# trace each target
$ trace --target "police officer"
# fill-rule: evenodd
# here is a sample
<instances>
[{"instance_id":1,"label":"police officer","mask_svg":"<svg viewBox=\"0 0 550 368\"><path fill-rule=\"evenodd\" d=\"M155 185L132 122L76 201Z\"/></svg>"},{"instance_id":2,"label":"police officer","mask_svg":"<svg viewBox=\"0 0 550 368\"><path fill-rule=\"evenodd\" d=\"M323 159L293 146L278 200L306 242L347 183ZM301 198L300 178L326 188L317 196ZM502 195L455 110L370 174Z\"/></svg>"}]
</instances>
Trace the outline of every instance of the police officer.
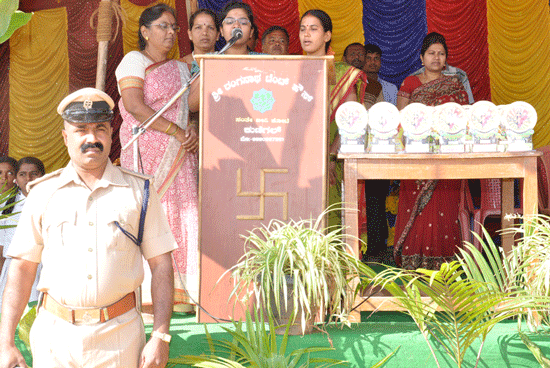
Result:
<instances>
[{"instance_id":1,"label":"police officer","mask_svg":"<svg viewBox=\"0 0 550 368\"><path fill-rule=\"evenodd\" d=\"M70 94L57 107L64 120L63 138L71 160L66 167L34 181L8 254L13 258L4 295L0 323L0 368L27 367L14 342L15 331L28 299L38 264L42 261L43 267L38 288L44 294L30 336L34 367L165 367L168 357L170 336L169 329L173 299L173 273L171 253L177 246L154 188L147 189L146 177L113 166L108 157L110 151L114 102L108 95L98 89L86 88ZM152 338L146 344L142 319L136 308L135 292L142 282L144 274L142 256L151 267L154 314Z\"/></svg>"}]
</instances>

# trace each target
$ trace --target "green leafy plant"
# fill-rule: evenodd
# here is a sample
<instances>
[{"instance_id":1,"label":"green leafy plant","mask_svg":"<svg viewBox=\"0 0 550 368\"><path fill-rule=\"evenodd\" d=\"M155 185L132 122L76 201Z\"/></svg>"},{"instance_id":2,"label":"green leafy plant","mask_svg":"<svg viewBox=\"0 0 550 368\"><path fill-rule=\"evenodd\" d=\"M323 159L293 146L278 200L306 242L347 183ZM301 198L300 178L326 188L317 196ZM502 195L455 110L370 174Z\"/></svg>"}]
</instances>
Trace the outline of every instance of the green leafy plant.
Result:
<instances>
[{"instance_id":1,"label":"green leafy plant","mask_svg":"<svg viewBox=\"0 0 550 368\"><path fill-rule=\"evenodd\" d=\"M9 200L17 195L17 189L12 189L4 192L0 192L0 206L0 220L6 219L18 213L14 212L7 214L1 213L6 209L11 208L18 202L8 203ZM15 227L17 225L11 225L0 223L0 229ZM5 184L0 189L1 190L4 188Z\"/></svg>"},{"instance_id":2,"label":"green leafy plant","mask_svg":"<svg viewBox=\"0 0 550 368\"><path fill-rule=\"evenodd\" d=\"M495 245L493 241L485 229L483 229L483 238L477 234L474 234L481 244L481 250L476 249L471 243L465 244L465 249L461 250L462 256L460 260L462 266L469 278L485 282L502 292L520 289L524 290L526 294L536 297L548 297L550 292L550 250L547 246L550 242L550 217L543 215L537 215L524 220L523 224L506 230L503 232L519 239L515 246L509 254L505 256L499 247ZM522 340L543 368L550 367L550 360L543 355L539 347L530 340L521 330L521 321L525 315L528 328L533 332L543 331L547 332L550 325L550 306L547 301L541 301L536 308L525 308L519 316L518 321L518 331Z\"/></svg>"},{"instance_id":3,"label":"green leafy plant","mask_svg":"<svg viewBox=\"0 0 550 368\"><path fill-rule=\"evenodd\" d=\"M31 352L30 341L30 331L36 317L37 309L36 311L36 306L32 306L24 314L19 322L18 327L18 335L20 339L25 345L28 351Z\"/></svg>"},{"instance_id":4,"label":"green leafy plant","mask_svg":"<svg viewBox=\"0 0 550 368\"><path fill-rule=\"evenodd\" d=\"M531 352L542 368L550 368L550 360L546 357L545 357L540 348L540 347L530 340L525 334L520 331L519 334L522 341L527 347Z\"/></svg>"},{"instance_id":5,"label":"green leafy plant","mask_svg":"<svg viewBox=\"0 0 550 368\"><path fill-rule=\"evenodd\" d=\"M245 253L236 265L229 270L236 283L231 294L237 300L249 301L252 295L269 313L278 316L292 311L299 321L302 335L308 330L308 323L313 320L319 310L327 313L327 322L337 320L349 324L348 316L354 300L356 281L361 273L374 275L373 271L358 260L347 243L340 227L325 228L322 223L329 210L324 212L316 219L284 222L273 219L268 225L254 229L245 238Z\"/></svg>"},{"instance_id":6,"label":"green leafy plant","mask_svg":"<svg viewBox=\"0 0 550 368\"><path fill-rule=\"evenodd\" d=\"M32 13L25 13L17 10L19 5L19 0L0 0L0 43L2 43L9 39L14 32L19 28L26 24L32 18Z\"/></svg>"},{"instance_id":7,"label":"green leafy plant","mask_svg":"<svg viewBox=\"0 0 550 368\"><path fill-rule=\"evenodd\" d=\"M460 249L461 255L459 260L466 274L470 279L482 281L502 292L521 290L525 294L535 297L550 295L550 250L547 246L550 242L550 217L543 215L537 215L520 225L503 231L519 239L509 255L504 255L499 247L494 244L487 231L483 229L484 238L474 233L481 245L480 251L470 243L465 244L464 249ZM542 325L549 326L550 322L549 313L550 307L547 303L539 305L535 310L528 308L524 311L527 318L527 324L531 331L537 331Z\"/></svg>"},{"instance_id":8,"label":"green leafy plant","mask_svg":"<svg viewBox=\"0 0 550 368\"><path fill-rule=\"evenodd\" d=\"M273 318L269 315L269 332L266 328L262 311L255 311L254 321L249 311L247 311L244 329L242 322L233 321L233 328L221 327L231 336L232 340L213 341L205 324L206 335L210 349L210 355L190 356L185 356L169 359L169 364L186 364L198 367L247 367L270 368L285 368L308 367L315 363L315 367L327 367L337 365L344 365L345 361L330 358L310 357L310 353L334 351L332 347L310 347L298 349L287 353L289 323L279 345L277 342ZM303 358L306 362L301 362Z\"/></svg>"},{"instance_id":9,"label":"green leafy plant","mask_svg":"<svg viewBox=\"0 0 550 368\"><path fill-rule=\"evenodd\" d=\"M441 346L446 354L456 363L457 367L462 367L466 352L477 339L481 342L478 352L475 367L478 365L485 339L493 327L500 321L523 314L528 307L538 311L544 303L548 303L549 298L532 296L522 288L516 287L504 291L489 283L469 278L458 261L442 265L440 270L436 271L420 269L412 271L389 267L371 280L373 285L380 285L387 289L396 299L396 303L410 315L418 327L429 347L438 367L441 367L431 342L434 340Z\"/></svg>"}]
</instances>

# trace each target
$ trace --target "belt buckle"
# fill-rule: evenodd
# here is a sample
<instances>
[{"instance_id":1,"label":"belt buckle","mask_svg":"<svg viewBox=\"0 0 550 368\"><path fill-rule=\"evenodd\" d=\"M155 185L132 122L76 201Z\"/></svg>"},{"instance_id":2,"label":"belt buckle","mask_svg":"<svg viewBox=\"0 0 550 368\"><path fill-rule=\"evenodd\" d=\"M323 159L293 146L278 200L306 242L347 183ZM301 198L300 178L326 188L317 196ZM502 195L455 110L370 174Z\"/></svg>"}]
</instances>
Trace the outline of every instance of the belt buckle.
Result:
<instances>
[{"instance_id":1,"label":"belt buckle","mask_svg":"<svg viewBox=\"0 0 550 368\"><path fill-rule=\"evenodd\" d=\"M101 322L101 309L74 309L74 325L86 325L97 324Z\"/></svg>"}]
</instances>

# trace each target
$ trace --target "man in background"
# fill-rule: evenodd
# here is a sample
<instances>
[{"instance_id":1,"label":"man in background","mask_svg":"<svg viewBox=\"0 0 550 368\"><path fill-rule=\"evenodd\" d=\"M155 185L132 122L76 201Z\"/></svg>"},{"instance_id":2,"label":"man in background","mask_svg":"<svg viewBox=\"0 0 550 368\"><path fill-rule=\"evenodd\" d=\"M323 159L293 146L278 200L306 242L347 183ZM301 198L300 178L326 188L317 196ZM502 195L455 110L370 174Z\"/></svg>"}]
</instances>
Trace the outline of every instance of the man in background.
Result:
<instances>
[{"instance_id":1,"label":"man in background","mask_svg":"<svg viewBox=\"0 0 550 368\"><path fill-rule=\"evenodd\" d=\"M386 216L386 211L385 202L389 186L389 180L365 180L365 192L367 223L367 251L362 258L366 261L381 262L387 250L388 226ZM360 70L363 70L367 76L367 87L365 91L365 99L364 104L367 109L371 107L374 102L379 102L384 101L383 87L378 80L377 74L375 74L373 79L372 73L365 72L367 54L364 46L359 43L352 43L345 48L344 55L344 61L350 65Z\"/></svg>"},{"instance_id":2,"label":"man in background","mask_svg":"<svg viewBox=\"0 0 550 368\"><path fill-rule=\"evenodd\" d=\"M364 71L365 59L366 54L363 46L359 43L352 43L345 48L343 56L343 61L356 68ZM377 80L372 78L367 74L367 83L363 105L368 109L374 105L375 103L385 101L382 85Z\"/></svg>"},{"instance_id":3,"label":"man in background","mask_svg":"<svg viewBox=\"0 0 550 368\"><path fill-rule=\"evenodd\" d=\"M289 39L289 35L286 29L280 26L275 25L270 27L263 33L262 38L262 53L273 55L288 55Z\"/></svg>"},{"instance_id":4,"label":"man in background","mask_svg":"<svg viewBox=\"0 0 550 368\"><path fill-rule=\"evenodd\" d=\"M371 44L367 44L364 46L366 55L363 70L370 78L378 81L382 85L385 102L386 101L396 105L397 96L398 90L397 86L380 78L379 78L378 74L381 67L381 60L382 50L377 45Z\"/></svg>"}]
</instances>

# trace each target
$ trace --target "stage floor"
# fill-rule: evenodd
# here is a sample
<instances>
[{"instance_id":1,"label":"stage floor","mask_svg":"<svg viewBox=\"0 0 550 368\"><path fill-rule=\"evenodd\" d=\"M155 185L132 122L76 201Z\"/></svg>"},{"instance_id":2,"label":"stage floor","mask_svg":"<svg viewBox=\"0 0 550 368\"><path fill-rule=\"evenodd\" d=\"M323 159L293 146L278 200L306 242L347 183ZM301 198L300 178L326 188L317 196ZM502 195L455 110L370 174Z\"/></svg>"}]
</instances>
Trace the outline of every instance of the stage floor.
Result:
<instances>
[{"instance_id":1,"label":"stage floor","mask_svg":"<svg viewBox=\"0 0 550 368\"><path fill-rule=\"evenodd\" d=\"M409 317L397 312L378 312L370 316L363 312L361 323L353 325L352 328L340 328L334 325L329 326L328 331L335 350L327 353L319 353L319 356L327 356L348 361L351 367L368 368L399 347L398 352L386 363L385 368L420 367L437 367L428 347L416 326ZM484 345L479 366L485 368L540 367L535 358L522 342L517 332L517 321L510 320L500 323L491 331ZM175 313L171 322L171 332L173 336L170 351L171 358L181 355L196 355L209 352L204 326L195 322L195 316ZM306 346L330 346L327 335L322 333L316 333L305 336L292 336L289 340L287 352ZM548 336L528 334L531 340L541 347L543 354L550 358L550 340ZM207 324L208 330L214 339L230 339L229 335L222 330L220 326L232 326L226 323L224 324ZM472 350L467 353L464 367L474 367L476 353ZM441 367L456 367L448 357L438 351ZM146 324L146 331L149 335L153 326ZM27 361L31 363L30 354L24 350ZM522 331L527 331L524 325Z\"/></svg>"}]
</instances>

